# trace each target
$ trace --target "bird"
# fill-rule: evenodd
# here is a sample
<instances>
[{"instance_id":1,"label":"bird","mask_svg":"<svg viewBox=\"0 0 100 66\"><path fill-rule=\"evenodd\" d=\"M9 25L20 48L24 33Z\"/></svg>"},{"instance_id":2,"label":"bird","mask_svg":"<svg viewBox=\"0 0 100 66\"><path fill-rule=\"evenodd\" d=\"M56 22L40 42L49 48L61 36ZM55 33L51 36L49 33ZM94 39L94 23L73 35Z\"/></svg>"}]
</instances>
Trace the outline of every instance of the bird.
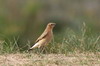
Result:
<instances>
[{"instance_id":1,"label":"bird","mask_svg":"<svg viewBox=\"0 0 100 66\"><path fill-rule=\"evenodd\" d=\"M44 31L38 39L36 40L34 45L30 48L29 48L28 52L29 51L35 48L40 48L45 46L49 44L48 43L53 39L53 28L55 27L56 23L53 23L51 22L47 24L47 26Z\"/></svg>"}]
</instances>

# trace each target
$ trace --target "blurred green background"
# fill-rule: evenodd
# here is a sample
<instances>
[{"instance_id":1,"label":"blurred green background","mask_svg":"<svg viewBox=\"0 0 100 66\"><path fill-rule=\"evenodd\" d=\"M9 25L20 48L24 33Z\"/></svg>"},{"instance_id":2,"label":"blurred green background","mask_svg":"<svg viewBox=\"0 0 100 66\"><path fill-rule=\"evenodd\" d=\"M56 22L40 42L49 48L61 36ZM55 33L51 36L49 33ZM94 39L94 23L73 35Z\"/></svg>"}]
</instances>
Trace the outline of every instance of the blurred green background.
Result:
<instances>
[{"instance_id":1,"label":"blurred green background","mask_svg":"<svg viewBox=\"0 0 100 66\"><path fill-rule=\"evenodd\" d=\"M42 33L46 26L48 22L53 22L57 23L56 27L54 29L55 38L58 38L54 40L57 42L61 42L58 40L61 40L65 33L67 27L68 29L68 27L76 31L76 32L80 32L81 27L83 22L84 22L90 27L93 29L93 32L98 32L100 29L100 0L0 0L0 42L5 41L7 42L12 41L15 39L17 40L18 46L22 48L22 46L28 43L29 42L33 44L34 42L41 33Z\"/></svg>"}]
</instances>

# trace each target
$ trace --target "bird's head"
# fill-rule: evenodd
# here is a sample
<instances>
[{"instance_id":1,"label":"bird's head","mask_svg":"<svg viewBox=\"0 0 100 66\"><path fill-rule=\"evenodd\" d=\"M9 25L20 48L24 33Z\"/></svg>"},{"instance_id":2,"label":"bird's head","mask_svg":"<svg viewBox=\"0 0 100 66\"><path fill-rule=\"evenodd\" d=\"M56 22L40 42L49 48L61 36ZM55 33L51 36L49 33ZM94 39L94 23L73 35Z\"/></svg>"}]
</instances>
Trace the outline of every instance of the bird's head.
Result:
<instances>
[{"instance_id":1,"label":"bird's head","mask_svg":"<svg viewBox=\"0 0 100 66\"><path fill-rule=\"evenodd\" d=\"M51 27L49 28L54 28L56 24L57 23L49 23L47 26Z\"/></svg>"}]
</instances>

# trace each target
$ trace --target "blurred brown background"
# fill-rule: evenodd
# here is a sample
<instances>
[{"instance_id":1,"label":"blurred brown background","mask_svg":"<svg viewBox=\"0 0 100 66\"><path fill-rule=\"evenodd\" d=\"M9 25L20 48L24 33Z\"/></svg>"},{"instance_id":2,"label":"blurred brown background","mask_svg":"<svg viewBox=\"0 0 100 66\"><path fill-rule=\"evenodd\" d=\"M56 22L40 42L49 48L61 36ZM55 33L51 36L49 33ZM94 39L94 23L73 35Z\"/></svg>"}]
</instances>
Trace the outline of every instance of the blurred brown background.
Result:
<instances>
[{"instance_id":1,"label":"blurred brown background","mask_svg":"<svg viewBox=\"0 0 100 66\"><path fill-rule=\"evenodd\" d=\"M55 26L54 33L57 35L64 35L62 34L68 26L69 27L75 30L80 30L82 22L86 22L89 26L93 28L94 30L99 31L100 27L100 0L0 0L0 38L1 42L3 40L9 41L7 40L13 40L13 38L18 38L18 42L19 46L23 44L26 44L28 41L33 42L37 39L38 36L42 33L45 28L47 23L49 22L53 22L57 23L56 28Z\"/></svg>"}]
</instances>

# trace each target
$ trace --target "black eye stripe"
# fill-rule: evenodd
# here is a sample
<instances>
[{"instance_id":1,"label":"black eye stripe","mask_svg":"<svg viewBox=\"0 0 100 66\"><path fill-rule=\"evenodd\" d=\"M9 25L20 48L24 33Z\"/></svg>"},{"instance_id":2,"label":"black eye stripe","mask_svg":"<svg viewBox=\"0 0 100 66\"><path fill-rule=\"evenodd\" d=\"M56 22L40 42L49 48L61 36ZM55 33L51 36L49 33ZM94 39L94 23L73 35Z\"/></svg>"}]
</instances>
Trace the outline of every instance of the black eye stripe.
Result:
<instances>
[{"instance_id":1,"label":"black eye stripe","mask_svg":"<svg viewBox=\"0 0 100 66\"><path fill-rule=\"evenodd\" d=\"M55 24L50 24L53 25Z\"/></svg>"}]
</instances>

